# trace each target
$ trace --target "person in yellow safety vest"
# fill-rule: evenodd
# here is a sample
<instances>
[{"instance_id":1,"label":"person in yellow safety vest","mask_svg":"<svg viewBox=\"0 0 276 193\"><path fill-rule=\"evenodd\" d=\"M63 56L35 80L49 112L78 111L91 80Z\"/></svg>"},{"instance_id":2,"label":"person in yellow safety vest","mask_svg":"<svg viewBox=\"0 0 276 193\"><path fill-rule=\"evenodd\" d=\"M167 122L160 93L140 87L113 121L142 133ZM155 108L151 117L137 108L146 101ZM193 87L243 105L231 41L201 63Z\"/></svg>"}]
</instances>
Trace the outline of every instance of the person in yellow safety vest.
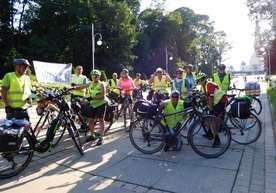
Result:
<instances>
[{"instance_id":1,"label":"person in yellow safety vest","mask_svg":"<svg viewBox=\"0 0 276 193\"><path fill-rule=\"evenodd\" d=\"M143 81L139 78L141 78L141 74L140 73L136 73L136 77L133 81L136 88L138 88L142 82Z\"/></svg>"},{"instance_id":2,"label":"person in yellow safety vest","mask_svg":"<svg viewBox=\"0 0 276 193\"><path fill-rule=\"evenodd\" d=\"M164 109L163 111L165 115L168 114L170 114L184 109L184 101L180 100L179 101L180 95L179 91L175 90L172 90L170 94L170 99L163 101L160 102L160 107L163 107ZM168 126L170 131L170 133L171 133L175 132L173 130L177 123L183 119L183 113L179 113L175 114L168 116L165 117L166 121L166 123L163 119L161 122L164 126ZM170 147L167 143L164 147L164 151L168 151L170 148ZM182 146L183 145L181 145L180 149L177 150L180 150ZM181 141L181 136L180 139Z\"/></svg>"},{"instance_id":3,"label":"person in yellow safety vest","mask_svg":"<svg viewBox=\"0 0 276 193\"><path fill-rule=\"evenodd\" d=\"M112 78L108 80L108 92L114 91L115 90L113 89L118 87L118 77L117 73L113 73L112 76Z\"/></svg>"},{"instance_id":4,"label":"person in yellow safety vest","mask_svg":"<svg viewBox=\"0 0 276 193\"><path fill-rule=\"evenodd\" d=\"M207 81L207 76L205 73L199 72L197 75L197 83L202 86L202 90L205 94L207 101L209 109L209 114L215 116L219 118L221 116L223 120L223 114L225 106L225 104L227 101L227 99L224 92L218 85L211 81ZM210 140L214 139L213 145L214 149L215 147L219 147L220 143L220 140L218 136L218 125L217 125L213 127L213 133L211 129L208 130L208 133L203 135L205 137L209 139ZM213 134L214 131L214 136Z\"/></svg>"},{"instance_id":5,"label":"person in yellow safety vest","mask_svg":"<svg viewBox=\"0 0 276 193\"><path fill-rule=\"evenodd\" d=\"M76 86L81 85L88 83L88 80L86 76L82 74L83 72L83 67L81 66L77 66L75 70L75 73L77 74L73 74L71 78L71 83L77 84L76 85ZM86 89L81 89L83 90L74 90L73 92L73 96L72 96L73 98L78 97L85 97L86 93Z\"/></svg>"},{"instance_id":6,"label":"person in yellow safety vest","mask_svg":"<svg viewBox=\"0 0 276 193\"><path fill-rule=\"evenodd\" d=\"M169 75L166 71L161 68L157 68L155 72L148 81L149 84L152 84L153 82L153 89L157 91L158 90L162 92L165 96L164 95L164 99L168 99L169 97L169 89L168 84L171 83L171 79Z\"/></svg>"},{"instance_id":7,"label":"person in yellow safety vest","mask_svg":"<svg viewBox=\"0 0 276 193\"><path fill-rule=\"evenodd\" d=\"M2 82L1 95L5 106L6 118L10 119L14 117L14 109L22 107L26 105L26 103L31 104L32 102L30 98L31 94L31 82L30 78L26 74L28 70L28 68L32 66L29 64L28 60L20 58L14 60L14 64L15 70L14 72L10 72L6 74L5 75ZM28 112L22 114L22 118L26 118L29 122L29 117Z\"/></svg>"},{"instance_id":8,"label":"person in yellow safety vest","mask_svg":"<svg viewBox=\"0 0 276 193\"><path fill-rule=\"evenodd\" d=\"M226 94L230 86L230 74L227 72L225 72L226 66L223 64L219 64L218 67L218 72L214 73L213 76L212 81L220 86L221 90L222 89Z\"/></svg>"},{"instance_id":9,"label":"person in yellow safety vest","mask_svg":"<svg viewBox=\"0 0 276 193\"><path fill-rule=\"evenodd\" d=\"M178 90L180 94L180 100L183 100L185 104L185 108L190 107L191 105L191 104L188 100L187 95L188 97L188 91L187 87L189 86L189 83L187 79L183 78L183 69L181 68L177 68L175 74L176 74L176 78L173 80L172 81L172 85L171 90Z\"/></svg>"},{"instance_id":10,"label":"person in yellow safety vest","mask_svg":"<svg viewBox=\"0 0 276 193\"><path fill-rule=\"evenodd\" d=\"M187 64L185 68L186 71L183 76L184 79L188 79L187 80L189 84L188 86L187 84L187 89L188 91L192 89L195 89L197 84L196 83L196 72L192 72L193 68L193 65L191 64Z\"/></svg>"},{"instance_id":11,"label":"person in yellow safety vest","mask_svg":"<svg viewBox=\"0 0 276 193\"><path fill-rule=\"evenodd\" d=\"M105 126L104 118L106 109L106 105L108 102L108 100L106 96L106 90L105 85L104 83L100 81L101 72L99 70L93 69L90 74L93 80L89 83L81 85L76 87L76 90L79 90L83 89L88 88L89 92L89 96L88 99L90 102L90 104L88 112L88 119L89 127L91 132L91 136L87 137L85 141L88 142L92 141L96 139L94 130L95 128L95 118L97 117L99 121L100 129L100 136L96 145L102 145L103 141Z\"/></svg>"}]
</instances>

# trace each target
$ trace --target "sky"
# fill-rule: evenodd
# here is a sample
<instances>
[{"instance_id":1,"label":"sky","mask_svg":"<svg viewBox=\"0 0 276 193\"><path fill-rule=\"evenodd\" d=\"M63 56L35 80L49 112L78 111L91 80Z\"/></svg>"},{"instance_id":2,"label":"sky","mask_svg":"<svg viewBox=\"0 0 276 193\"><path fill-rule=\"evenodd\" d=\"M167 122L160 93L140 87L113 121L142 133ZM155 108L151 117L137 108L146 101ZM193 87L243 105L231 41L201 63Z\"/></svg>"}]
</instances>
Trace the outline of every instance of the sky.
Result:
<instances>
[{"instance_id":1,"label":"sky","mask_svg":"<svg viewBox=\"0 0 276 193\"><path fill-rule=\"evenodd\" d=\"M243 61L247 64L249 64L250 58L254 52L254 38L255 24L249 20L247 15L249 10L246 5L246 0L167 0L167 10L172 11L178 8L183 7L187 7L191 9L198 14L204 14L209 16L209 20L215 22L215 31L220 31L221 30L225 32L227 36L226 40L231 43L233 47L226 55L224 59L224 64L228 67L233 66L236 70L240 70L240 65ZM150 6L151 0L141 0L141 11Z\"/></svg>"}]
</instances>

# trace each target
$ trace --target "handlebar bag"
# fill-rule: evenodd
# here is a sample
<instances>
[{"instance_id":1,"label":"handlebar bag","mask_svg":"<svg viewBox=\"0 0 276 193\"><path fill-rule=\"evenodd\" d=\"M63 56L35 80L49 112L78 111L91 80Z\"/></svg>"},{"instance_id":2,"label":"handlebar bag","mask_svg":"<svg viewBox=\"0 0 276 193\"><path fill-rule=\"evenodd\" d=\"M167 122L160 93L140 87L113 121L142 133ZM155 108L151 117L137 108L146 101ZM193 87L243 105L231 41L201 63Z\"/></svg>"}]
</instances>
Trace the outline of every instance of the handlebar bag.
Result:
<instances>
[{"instance_id":1,"label":"handlebar bag","mask_svg":"<svg viewBox=\"0 0 276 193\"><path fill-rule=\"evenodd\" d=\"M21 148L23 139L24 137L24 127L13 125L9 126L0 126L0 152L13 152L17 151Z\"/></svg>"}]
</instances>

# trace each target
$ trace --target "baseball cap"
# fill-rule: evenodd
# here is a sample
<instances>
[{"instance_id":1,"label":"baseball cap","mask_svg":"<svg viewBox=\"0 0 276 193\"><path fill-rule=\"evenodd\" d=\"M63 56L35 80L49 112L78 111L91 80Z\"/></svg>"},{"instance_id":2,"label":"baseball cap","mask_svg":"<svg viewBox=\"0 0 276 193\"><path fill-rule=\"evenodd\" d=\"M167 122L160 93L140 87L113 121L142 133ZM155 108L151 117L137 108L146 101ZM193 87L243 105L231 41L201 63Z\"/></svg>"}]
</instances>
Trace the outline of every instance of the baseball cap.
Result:
<instances>
[{"instance_id":1,"label":"baseball cap","mask_svg":"<svg viewBox=\"0 0 276 193\"><path fill-rule=\"evenodd\" d=\"M163 71L162 68L158 68L157 67L156 72L162 72Z\"/></svg>"},{"instance_id":2,"label":"baseball cap","mask_svg":"<svg viewBox=\"0 0 276 193\"><path fill-rule=\"evenodd\" d=\"M112 75L116 75L117 77L117 73L113 73Z\"/></svg>"},{"instance_id":3,"label":"baseball cap","mask_svg":"<svg viewBox=\"0 0 276 193\"><path fill-rule=\"evenodd\" d=\"M180 95L179 91L177 90L172 90L170 94L171 97L173 94L176 94Z\"/></svg>"},{"instance_id":4,"label":"baseball cap","mask_svg":"<svg viewBox=\"0 0 276 193\"><path fill-rule=\"evenodd\" d=\"M76 69L79 69L77 68L82 69L84 68L81 66L77 66Z\"/></svg>"}]
</instances>

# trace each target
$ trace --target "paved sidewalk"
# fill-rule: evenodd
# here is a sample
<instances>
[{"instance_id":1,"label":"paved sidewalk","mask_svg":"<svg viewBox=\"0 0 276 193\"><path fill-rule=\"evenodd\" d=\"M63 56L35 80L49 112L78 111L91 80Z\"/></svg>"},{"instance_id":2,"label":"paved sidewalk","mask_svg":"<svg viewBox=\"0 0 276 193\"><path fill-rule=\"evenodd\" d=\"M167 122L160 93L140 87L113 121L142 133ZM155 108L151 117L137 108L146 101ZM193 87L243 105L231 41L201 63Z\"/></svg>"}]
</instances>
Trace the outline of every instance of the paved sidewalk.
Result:
<instances>
[{"instance_id":1,"label":"paved sidewalk","mask_svg":"<svg viewBox=\"0 0 276 193\"><path fill-rule=\"evenodd\" d=\"M165 152L161 151L153 155L146 155L139 152L134 148L130 142L128 135L123 129L120 122L116 123L117 130L107 135L102 146L96 146L95 143L88 143L84 144L85 150L85 155L81 156L73 145L72 140L65 136L60 144L49 153L43 154L36 154L33 160L27 168L19 175L10 179L0 180L0 192L11 193L25 192L74 193L91 192L114 193L129 193L133 192L146 193L165 193L172 192L183 193L183 192L192 193L276 193L276 156L274 132L274 127L271 116L269 103L265 93L261 95L263 107L263 111L260 116L263 124L263 131L261 136L258 141L252 144L244 146L232 142L229 150L223 155L214 159L208 159L198 156L186 143L181 152ZM0 117L3 117L3 109L0 109Z\"/></svg>"}]
</instances>

